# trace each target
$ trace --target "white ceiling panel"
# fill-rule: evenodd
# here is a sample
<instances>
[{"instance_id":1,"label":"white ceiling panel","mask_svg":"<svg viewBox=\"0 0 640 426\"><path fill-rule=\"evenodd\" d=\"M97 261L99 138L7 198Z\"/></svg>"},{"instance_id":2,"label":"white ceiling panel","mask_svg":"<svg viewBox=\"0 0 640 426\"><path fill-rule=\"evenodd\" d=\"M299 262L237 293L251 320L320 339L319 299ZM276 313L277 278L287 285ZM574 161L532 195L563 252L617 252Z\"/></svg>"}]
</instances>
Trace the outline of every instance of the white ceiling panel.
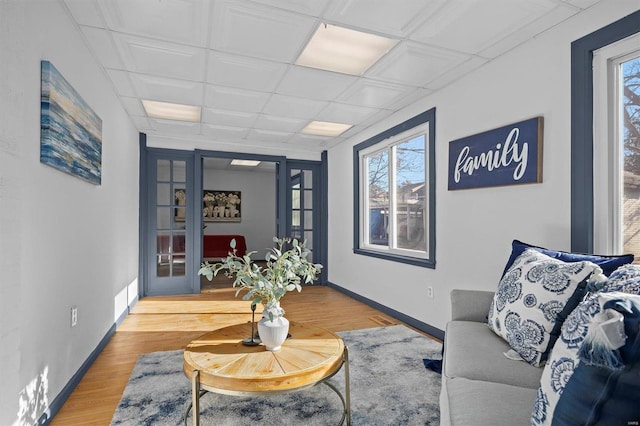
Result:
<instances>
[{"instance_id":1,"label":"white ceiling panel","mask_svg":"<svg viewBox=\"0 0 640 426\"><path fill-rule=\"evenodd\" d=\"M317 119L321 121L336 122L346 124L357 124L361 123L381 110L379 109L360 106L344 104L335 102L332 102L318 114Z\"/></svg>"},{"instance_id":2,"label":"white ceiling panel","mask_svg":"<svg viewBox=\"0 0 640 426\"><path fill-rule=\"evenodd\" d=\"M202 81L204 77L205 55L204 49L156 40L121 34L116 34L114 40L128 71L169 77L187 80Z\"/></svg>"},{"instance_id":3,"label":"white ceiling panel","mask_svg":"<svg viewBox=\"0 0 640 426\"><path fill-rule=\"evenodd\" d=\"M144 99L157 101L177 103L192 105L201 105L203 96L203 83L181 80L135 73L130 73L131 77L132 83L140 97Z\"/></svg>"},{"instance_id":4,"label":"white ceiling panel","mask_svg":"<svg viewBox=\"0 0 640 426\"><path fill-rule=\"evenodd\" d=\"M452 52L415 43L407 42L393 49L367 73L367 77L417 86L422 86L427 82L452 69L469 58L469 56Z\"/></svg>"},{"instance_id":5,"label":"white ceiling panel","mask_svg":"<svg viewBox=\"0 0 640 426\"><path fill-rule=\"evenodd\" d=\"M336 98L349 87L356 82L358 78L354 76L327 71L320 70L299 66L291 66L282 82L277 88L277 92L281 94L299 97L323 100L331 100Z\"/></svg>"},{"instance_id":6,"label":"white ceiling panel","mask_svg":"<svg viewBox=\"0 0 640 426\"><path fill-rule=\"evenodd\" d=\"M497 42L501 39L509 36L522 27L539 18L556 7L557 3L552 0L531 0L525 1L503 0L469 0L465 1L450 1L415 31L411 35L411 39L467 53L476 54ZM486 24L491 21L491 25ZM473 33L473 37L468 36Z\"/></svg>"},{"instance_id":7,"label":"white ceiling panel","mask_svg":"<svg viewBox=\"0 0 640 426\"><path fill-rule=\"evenodd\" d=\"M147 0L98 0L109 28L119 32L123 32L151 38L155 38L204 47L207 37L207 20L209 13L209 0L164 0L151 2Z\"/></svg>"},{"instance_id":8,"label":"white ceiling panel","mask_svg":"<svg viewBox=\"0 0 640 426\"><path fill-rule=\"evenodd\" d=\"M209 124L227 126L249 128L253 126L258 116L258 113L247 113L220 109L204 108L202 114L202 122Z\"/></svg>"},{"instance_id":9,"label":"white ceiling panel","mask_svg":"<svg viewBox=\"0 0 640 426\"><path fill-rule=\"evenodd\" d=\"M489 61L521 46L557 25L569 25L574 16L601 0L155 0L56 0L65 5L69 16L111 82L116 94L138 130L178 142L184 133L200 147L213 140L231 148L252 149L267 152L286 143L288 151L314 155L339 143L477 70ZM393 39L398 43L362 76L354 76L293 65L318 26L332 24ZM144 99L200 106L203 112L197 124L148 118L140 100ZM352 124L352 128L337 138L304 135L300 131L312 120Z\"/></svg>"},{"instance_id":10,"label":"white ceiling panel","mask_svg":"<svg viewBox=\"0 0 640 426\"><path fill-rule=\"evenodd\" d=\"M202 131L203 135L210 137L217 138L224 140L236 140L243 139L247 135L248 131L248 127L236 127L215 125L207 124L202 124Z\"/></svg>"},{"instance_id":11,"label":"white ceiling panel","mask_svg":"<svg viewBox=\"0 0 640 426\"><path fill-rule=\"evenodd\" d=\"M272 96L263 111L266 114L275 116L290 117L302 119L311 119L317 115L329 103L309 99L299 98L281 95L275 95Z\"/></svg>"},{"instance_id":12,"label":"white ceiling panel","mask_svg":"<svg viewBox=\"0 0 640 426\"><path fill-rule=\"evenodd\" d=\"M383 108L396 101L401 97L409 93L414 88L407 86L403 86L389 82L377 81L369 79L360 79L346 92L338 98L340 102L374 108Z\"/></svg>"},{"instance_id":13,"label":"white ceiling panel","mask_svg":"<svg viewBox=\"0 0 640 426\"><path fill-rule=\"evenodd\" d=\"M94 27L104 27L105 23L100 12L98 5L95 0L63 0L75 21L80 25L84 25Z\"/></svg>"},{"instance_id":14,"label":"white ceiling panel","mask_svg":"<svg viewBox=\"0 0 640 426\"><path fill-rule=\"evenodd\" d=\"M211 83L215 85L237 87L245 89L254 90L265 91L269 92L274 90L287 70L288 65L281 63L236 55L220 52L210 52L207 74L207 82Z\"/></svg>"},{"instance_id":15,"label":"white ceiling panel","mask_svg":"<svg viewBox=\"0 0 640 426\"><path fill-rule=\"evenodd\" d=\"M233 111L252 112L260 112L271 95L267 93L232 88L207 85L205 89L205 106L217 109L228 109Z\"/></svg>"},{"instance_id":16,"label":"white ceiling panel","mask_svg":"<svg viewBox=\"0 0 640 426\"><path fill-rule=\"evenodd\" d=\"M90 47L99 60L103 67L120 69L124 68L123 63L110 33L104 30L90 27L81 27L81 30Z\"/></svg>"},{"instance_id":17,"label":"white ceiling panel","mask_svg":"<svg viewBox=\"0 0 640 426\"><path fill-rule=\"evenodd\" d=\"M380 32L398 37L403 37L407 35L412 25L413 21L422 16L422 13L433 14L446 0L402 0L400 6L397 1L363 0L347 0L345 1L334 1L325 14L326 18L335 22L370 30L378 33Z\"/></svg>"},{"instance_id":18,"label":"white ceiling panel","mask_svg":"<svg viewBox=\"0 0 640 426\"><path fill-rule=\"evenodd\" d=\"M215 4L213 21L211 31L210 47L214 49L281 62L289 63L293 62L317 24L314 19L282 10L240 1L220 1Z\"/></svg>"},{"instance_id":19,"label":"white ceiling panel","mask_svg":"<svg viewBox=\"0 0 640 426\"><path fill-rule=\"evenodd\" d=\"M119 95L127 97L137 97L138 95L130 81L129 75L126 71L118 70L107 70L107 73L114 85L118 94Z\"/></svg>"},{"instance_id":20,"label":"white ceiling panel","mask_svg":"<svg viewBox=\"0 0 640 426\"><path fill-rule=\"evenodd\" d=\"M301 130L309 122L306 120L273 116L260 114L254 125L256 129L276 131L281 131L291 133Z\"/></svg>"}]
</instances>

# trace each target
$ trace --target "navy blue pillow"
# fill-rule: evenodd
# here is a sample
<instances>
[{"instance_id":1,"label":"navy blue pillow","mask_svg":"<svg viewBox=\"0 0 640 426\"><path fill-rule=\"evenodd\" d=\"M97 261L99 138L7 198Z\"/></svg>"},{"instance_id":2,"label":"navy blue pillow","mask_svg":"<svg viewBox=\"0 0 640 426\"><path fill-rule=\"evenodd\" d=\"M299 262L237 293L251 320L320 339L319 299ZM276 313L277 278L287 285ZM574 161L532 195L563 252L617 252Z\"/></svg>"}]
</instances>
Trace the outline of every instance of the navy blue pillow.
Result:
<instances>
[{"instance_id":1,"label":"navy blue pillow","mask_svg":"<svg viewBox=\"0 0 640 426\"><path fill-rule=\"evenodd\" d=\"M517 240L513 240L512 245L512 251L504 270L502 276L504 275L514 262L517 257L527 249L534 249L550 257L558 259L565 262L569 262L590 261L598 265L603 271L604 275L608 276L618 268L623 265L632 263L634 259L634 254L614 255L616 256L572 253L548 249L528 244Z\"/></svg>"}]
</instances>

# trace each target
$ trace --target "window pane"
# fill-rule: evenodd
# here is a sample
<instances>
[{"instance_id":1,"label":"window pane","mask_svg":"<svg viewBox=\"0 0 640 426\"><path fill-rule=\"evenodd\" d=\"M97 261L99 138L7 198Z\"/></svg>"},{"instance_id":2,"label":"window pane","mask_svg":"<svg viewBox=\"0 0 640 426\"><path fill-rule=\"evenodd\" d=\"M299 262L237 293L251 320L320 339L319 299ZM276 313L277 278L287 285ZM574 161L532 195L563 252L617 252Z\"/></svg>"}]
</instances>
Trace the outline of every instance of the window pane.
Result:
<instances>
[{"instance_id":1,"label":"window pane","mask_svg":"<svg viewBox=\"0 0 640 426\"><path fill-rule=\"evenodd\" d=\"M300 190L298 189L293 189L292 192L292 208L295 209L300 209Z\"/></svg>"},{"instance_id":2,"label":"window pane","mask_svg":"<svg viewBox=\"0 0 640 426\"><path fill-rule=\"evenodd\" d=\"M424 213L426 205L425 164L425 136L422 135L395 146L395 154L396 194L395 198L396 208L396 242L395 247L406 249L425 250L425 228Z\"/></svg>"},{"instance_id":3,"label":"window pane","mask_svg":"<svg viewBox=\"0 0 640 426\"><path fill-rule=\"evenodd\" d=\"M312 171L310 170L305 170L303 171L304 181L304 189L312 189L313 183L312 175L313 175Z\"/></svg>"},{"instance_id":4,"label":"window pane","mask_svg":"<svg viewBox=\"0 0 640 426\"><path fill-rule=\"evenodd\" d=\"M184 161L173 161L173 181L176 182L186 182L186 162Z\"/></svg>"},{"instance_id":5,"label":"window pane","mask_svg":"<svg viewBox=\"0 0 640 426\"><path fill-rule=\"evenodd\" d=\"M366 165L368 176L368 198L367 202L369 213L369 235L368 239L370 244L387 246L388 242L388 223L389 201L389 156L388 151L383 151L366 157Z\"/></svg>"},{"instance_id":6,"label":"window pane","mask_svg":"<svg viewBox=\"0 0 640 426\"><path fill-rule=\"evenodd\" d=\"M157 220L156 229L170 229L170 221L172 208L168 207L157 207Z\"/></svg>"},{"instance_id":7,"label":"window pane","mask_svg":"<svg viewBox=\"0 0 640 426\"><path fill-rule=\"evenodd\" d=\"M157 186L157 204L159 205L163 205L168 206L170 203L170 184L168 183L158 183Z\"/></svg>"},{"instance_id":8,"label":"window pane","mask_svg":"<svg viewBox=\"0 0 640 426\"><path fill-rule=\"evenodd\" d=\"M313 208L312 201L313 199L312 194L313 196L312 190L305 190L304 193L304 208L307 209L311 209Z\"/></svg>"},{"instance_id":9,"label":"window pane","mask_svg":"<svg viewBox=\"0 0 640 426\"><path fill-rule=\"evenodd\" d=\"M621 121L623 144L623 162L624 166L623 181L623 247L624 253L632 253L636 255L636 263L640 258L640 119L640 56L622 63L621 68L622 72L621 117Z\"/></svg>"},{"instance_id":10,"label":"window pane","mask_svg":"<svg viewBox=\"0 0 640 426\"><path fill-rule=\"evenodd\" d=\"M170 181L170 167L171 163L170 160L158 160L157 163L157 181L163 181L165 182Z\"/></svg>"}]
</instances>

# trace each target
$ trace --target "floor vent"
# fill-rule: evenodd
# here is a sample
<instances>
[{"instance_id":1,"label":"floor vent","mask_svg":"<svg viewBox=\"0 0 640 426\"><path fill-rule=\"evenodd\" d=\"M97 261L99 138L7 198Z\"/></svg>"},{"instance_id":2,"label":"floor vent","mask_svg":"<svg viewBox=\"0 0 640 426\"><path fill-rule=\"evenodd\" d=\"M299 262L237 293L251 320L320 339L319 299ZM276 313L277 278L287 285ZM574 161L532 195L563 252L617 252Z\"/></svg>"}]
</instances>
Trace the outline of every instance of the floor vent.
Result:
<instances>
[{"instance_id":1,"label":"floor vent","mask_svg":"<svg viewBox=\"0 0 640 426\"><path fill-rule=\"evenodd\" d=\"M397 323L379 315L375 316L369 317L372 321L383 326L385 326L396 325Z\"/></svg>"}]
</instances>

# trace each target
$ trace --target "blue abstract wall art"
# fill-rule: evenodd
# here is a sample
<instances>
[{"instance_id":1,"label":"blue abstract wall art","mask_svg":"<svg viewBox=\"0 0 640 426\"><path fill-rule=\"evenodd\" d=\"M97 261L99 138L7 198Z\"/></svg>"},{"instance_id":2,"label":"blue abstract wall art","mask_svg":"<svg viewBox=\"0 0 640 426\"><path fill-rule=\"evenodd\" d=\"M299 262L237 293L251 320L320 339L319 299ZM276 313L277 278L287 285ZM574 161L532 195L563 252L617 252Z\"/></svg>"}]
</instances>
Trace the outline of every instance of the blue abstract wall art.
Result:
<instances>
[{"instance_id":1,"label":"blue abstract wall art","mask_svg":"<svg viewBox=\"0 0 640 426\"><path fill-rule=\"evenodd\" d=\"M450 190L535 183L542 183L542 155L543 117L538 117L523 121L449 142L449 165L448 188Z\"/></svg>"},{"instance_id":2,"label":"blue abstract wall art","mask_svg":"<svg viewBox=\"0 0 640 426\"><path fill-rule=\"evenodd\" d=\"M41 137L40 162L97 185L101 185L102 151L102 120L88 105L49 61L41 61Z\"/></svg>"}]
</instances>

